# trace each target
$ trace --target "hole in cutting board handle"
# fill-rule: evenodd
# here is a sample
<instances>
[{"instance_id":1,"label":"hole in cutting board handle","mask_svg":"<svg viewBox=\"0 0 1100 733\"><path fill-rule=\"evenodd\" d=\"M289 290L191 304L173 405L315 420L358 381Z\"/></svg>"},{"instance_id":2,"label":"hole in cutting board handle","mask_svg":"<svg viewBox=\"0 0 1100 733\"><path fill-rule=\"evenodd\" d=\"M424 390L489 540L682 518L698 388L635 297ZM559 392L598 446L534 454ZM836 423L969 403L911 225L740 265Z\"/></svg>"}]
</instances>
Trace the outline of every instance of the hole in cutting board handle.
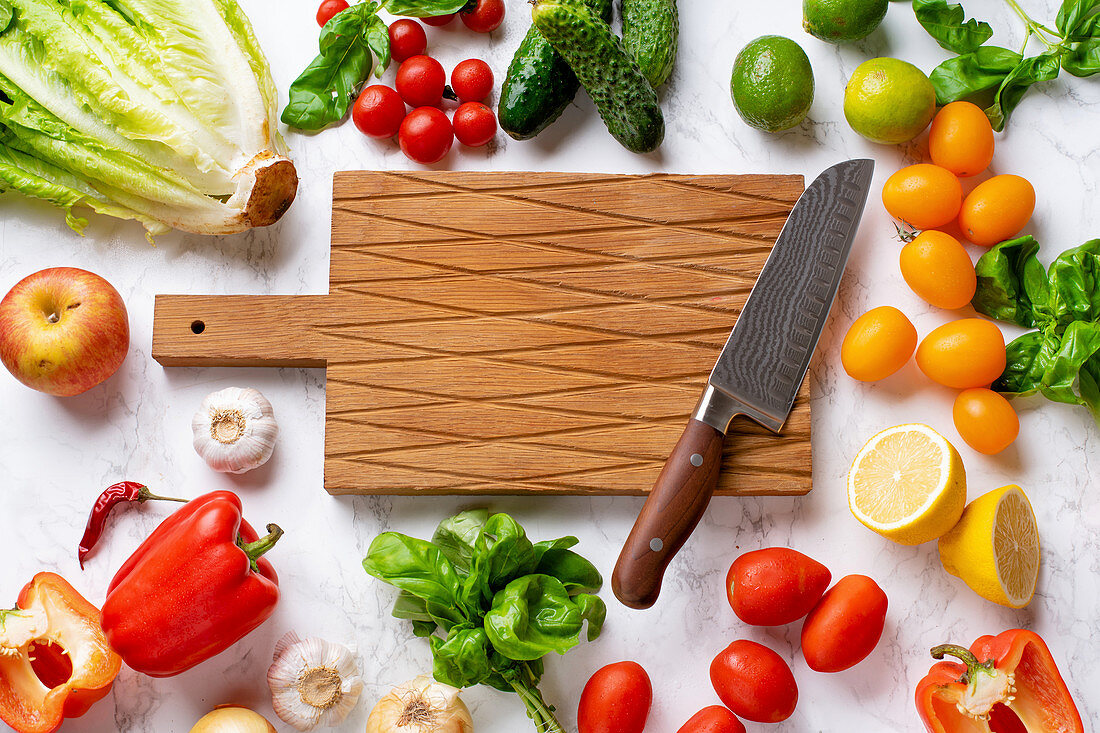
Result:
<instances>
[{"instance_id":1,"label":"hole in cutting board handle","mask_svg":"<svg viewBox=\"0 0 1100 733\"><path fill-rule=\"evenodd\" d=\"M206 325L202 320L196 320L191 323L191 332L197 335L201 334L205 331Z\"/></svg>"}]
</instances>

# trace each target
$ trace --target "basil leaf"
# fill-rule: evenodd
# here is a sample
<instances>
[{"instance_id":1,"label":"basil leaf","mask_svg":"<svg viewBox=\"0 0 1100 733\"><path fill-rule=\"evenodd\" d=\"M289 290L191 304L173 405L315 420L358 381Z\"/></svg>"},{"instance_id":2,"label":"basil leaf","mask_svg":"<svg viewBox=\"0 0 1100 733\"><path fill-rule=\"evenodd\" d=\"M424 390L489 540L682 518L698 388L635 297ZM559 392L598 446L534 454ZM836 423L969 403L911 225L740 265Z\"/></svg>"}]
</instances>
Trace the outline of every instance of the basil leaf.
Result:
<instances>
[{"instance_id":1,"label":"basil leaf","mask_svg":"<svg viewBox=\"0 0 1100 733\"><path fill-rule=\"evenodd\" d=\"M1096 421L1100 424L1100 347L1100 323L1076 321L1068 326L1062 336L1059 348L1051 357L1043 377L1042 394L1050 400L1087 407Z\"/></svg>"},{"instance_id":2,"label":"basil leaf","mask_svg":"<svg viewBox=\"0 0 1100 733\"><path fill-rule=\"evenodd\" d=\"M433 674L436 680L459 688L471 687L485 681L490 675L492 671L489 654L491 648L485 631L481 628L466 628L453 630L445 641L437 636L430 637L429 641L433 657Z\"/></svg>"},{"instance_id":3,"label":"basil leaf","mask_svg":"<svg viewBox=\"0 0 1100 733\"><path fill-rule=\"evenodd\" d=\"M486 508L462 512L443 521L439 524L431 540L460 572L466 573L469 571L474 553L474 546L489 516Z\"/></svg>"},{"instance_id":4,"label":"basil leaf","mask_svg":"<svg viewBox=\"0 0 1100 733\"><path fill-rule=\"evenodd\" d=\"M14 10L11 4L5 0L0 0L0 33L2 33L10 27L14 17Z\"/></svg>"},{"instance_id":5,"label":"basil leaf","mask_svg":"<svg viewBox=\"0 0 1100 733\"><path fill-rule=\"evenodd\" d=\"M511 517L503 512L490 516L477 540L474 559L474 573L480 576L484 583L483 587L488 589L486 596L487 601L500 589L504 587L514 578L534 572L537 562L533 546L522 527Z\"/></svg>"},{"instance_id":6,"label":"basil leaf","mask_svg":"<svg viewBox=\"0 0 1100 733\"><path fill-rule=\"evenodd\" d=\"M1100 322L1100 240L1091 240L1060 255L1049 267L1050 301L1049 316L1060 330L1075 321Z\"/></svg>"},{"instance_id":7,"label":"basil leaf","mask_svg":"<svg viewBox=\"0 0 1100 733\"><path fill-rule=\"evenodd\" d=\"M1008 74L995 96L993 105L985 110L995 131L1001 131L1011 114L1032 84L1056 78L1060 72L1060 57L1057 51L1049 51L1034 57L1025 59Z\"/></svg>"},{"instance_id":8,"label":"basil leaf","mask_svg":"<svg viewBox=\"0 0 1100 733\"><path fill-rule=\"evenodd\" d=\"M993 31L989 24L975 19L965 20L965 12L960 4L949 4L944 0L913 0L913 7L917 20L942 48L958 54L970 53L976 50L992 36Z\"/></svg>"},{"instance_id":9,"label":"basil leaf","mask_svg":"<svg viewBox=\"0 0 1100 733\"><path fill-rule=\"evenodd\" d=\"M468 621L459 601L460 579L450 562L437 547L428 542L393 532L387 532L378 536L371 544L363 564L367 573L425 601L425 608L432 618L442 621L445 628Z\"/></svg>"},{"instance_id":10,"label":"basil leaf","mask_svg":"<svg viewBox=\"0 0 1100 733\"><path fill-rule=\"evenodd\" d=\"M606 606L600 598L594 595L586 594L579 594L572 599L580 608L582 617L589 623L586 637L589 642L596 640L601 634L603 624L606 618Z\"/></svg>"},{"instance_id":11,"label":"basil leaf","mask_svg":"<svg viewBox=\"0 0 1100 733\"><path fill-rule=\"evenodd\" d=\"M366 43L377 59L374 71L376 77L380 79L391 62L391 53L388 26L380 17L374 15L365 33Z\"/></svg>"},{"instance_id":12,"label":"basil leaf","mask_svg":"<svg viewBox=\"0 0 1100 733\"><path fill-rule=\"evenodd\" d=\"M1036 257L1039 247L1038 242L1030 235L998 244L982 255L976 263L977 287L971 303L978 312L995 319L1027 327L1036 326L1036 307L1049 312L1049 298L1047 273Z\"/></svg>"},{"instance_id":13,"label":"basil leaf","mask_svg":"<svg viewBox=\"0 0 1100 733\"><path fill-rule=\"evenodd\" d=\"M536 563L540 562L545 553L552 549L569 549L579 544L579 539L573 536L566 536L553 540L542 541L534 543L533 548L535 553Z\"/></svg>"},{"instance_id":14,"label":"basil leaf","mask_svg":"<svg viewBox=\"0 0 1100 733\"><path fill-rule=\"evenodd\" d=\"M931 72L930 78L936 91L937 101L941 105L960 100L974 101L975 97L1000 87L1006 78L1016 67L1023 58L1020 54L1004 48L993 46L984 46L971 53L948 59Z\"/></svg>"},{"instance_id":15,"label":"basil leaf","mask_svg":"<svg viewBox=\"0 0 1100 733\"><path fill-rule=\"evenodd\" d=\"M1063 36L1071 38L1075 36L1084 36L1091 35L1088 31L1096 16L1097 11L1100 6L1100 0L1064 0L1057 14L1055 23L1057 28Z\"/></svg>"},{"instance_id":16,"label":"basil leaf","mask_svg":"<svg viewBox=\"0 0 1100 733\"><path fill-rule=\"evenodd\" d=\"M420 18L452 14L464 8L469 0L384 0L382 6L392 15Z\"/></svg>"},{"instance_id":17,"label":"basil leaf","mask_svg":"<svg viewBox=\"0 0 1100 733\"><path fill-rule=\"evenodd\" d=\"M378 6L372 2L354 5L335 16L322 28L319 41L320 53L289 87L289 101L280 119L289 126L303 130L319 130L345 117L363 82L370 73L373 62L372 52L366 37Z\"/></svg>"},{"instance_id":18,"label":"basil leaf","mask_svg":"<svg viewBox=\"0 0 1100 733\"><path fill-rule=\"evenodd\" d=\"M583 591L597 591L602 587L603 579L596 567L589 561L580 555L567 549L552 549L543 554L534 572L552 576L558 579L570 592Z\"/></svg>"},{"instance_id":19,"label":"basil leaf","mask_svg":"<svg viewBox=\"0 0 1100 733\"><path fill-rule=\"evenodd\" d=\"M580 606L571 599L564 585L556 579L546 575L531 574L518 578L510 583L494 597L491 609L484 617L485 630L495 649L508 658L521 661L538 659L551 651L563 654L577 645L585 617Z\"/></svg>"},{"instance_id":20,"label":"basil leaf","mask_svg":"<svg viewBox=\"0 0 1100 733\"><path fill-rule=\"evenodd\" d=\"M1087 77L1100 72L1100 38L1091 38L1082 41L1071 43L1061 58L1061 65L1064 70L1077 77Z\"/></svg>"},{"instance_id":21,"label":"basil leaf","mask_svg":"<svg viewBox=\"0 0 1100 733\"><path fill-rule=\"evenodd\" d=\"M1041 387L1042 377L1053 349L1044 347L1049 345L1042 332L1034 331L1025 334L1008 344L1006 348L1006 368L999 379L992 384L992 389L1009 396L1025 396L1035 393Z\"/></svg>"}]
</instances>

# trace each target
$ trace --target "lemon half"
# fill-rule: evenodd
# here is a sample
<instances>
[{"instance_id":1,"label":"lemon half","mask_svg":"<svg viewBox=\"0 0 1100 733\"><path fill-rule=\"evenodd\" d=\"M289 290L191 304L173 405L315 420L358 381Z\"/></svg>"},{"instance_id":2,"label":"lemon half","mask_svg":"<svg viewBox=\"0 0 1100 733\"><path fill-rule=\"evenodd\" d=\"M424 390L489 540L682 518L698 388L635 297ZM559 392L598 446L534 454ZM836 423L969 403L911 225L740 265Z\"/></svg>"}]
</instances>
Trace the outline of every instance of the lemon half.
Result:
<instances>
[{"instance_id":1,"label":"lemon half","mask_svg":"<svg viewBox=\"0 0 1100 733\"><path fill-rule=\"evenodd\" d=\"M933 540L945 534L958 522L966 502L966 478L961 458L951 443L930 427L922 424L905 424L884 430L872 437L856 456L848 476L848 500L853 515L868 528L899 544L914 545Z\"/></svg>"},{"instance_id":2,"label":"lemon half","mask_svg":"<svg viewBox=\"0 0 1100 733\"><path fill-rule=\"evenodd\" d=\"M1031 504L1020 487L1011 485L990 492L971 502L966 508L958 524L939 540L940 559L946 571L958 577L983 598L1013 608L1020 608L1028 604L1034 595L1040 560L1040 547L1036 522Z\"/></svg>"}]
</instances>

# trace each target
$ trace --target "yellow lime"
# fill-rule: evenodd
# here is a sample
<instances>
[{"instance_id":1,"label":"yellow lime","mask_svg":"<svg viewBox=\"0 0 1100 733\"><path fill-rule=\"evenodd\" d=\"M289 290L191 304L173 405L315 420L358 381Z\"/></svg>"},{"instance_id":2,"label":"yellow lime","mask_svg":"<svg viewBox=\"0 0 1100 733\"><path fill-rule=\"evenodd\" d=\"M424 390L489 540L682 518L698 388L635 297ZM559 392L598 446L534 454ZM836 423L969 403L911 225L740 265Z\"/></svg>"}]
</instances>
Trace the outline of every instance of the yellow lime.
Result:
<instances>
[{"instance_id":1,"label":"yellow lime","mask_svg":"<svg viewBox=\"0 0 1100 733\"><path fill-rule=\"evenodd\" d=\"M872 437L856 456L848 476L848 500L853 515L868 528L899 544L916 545L936 539L950 530L958 521L966 502L966 479L961 457L947 439L925 424L904 424L885 430Z\"/></svg>"},{"instance_id":2,"label":"yellow lime","mask_svg":"<svg viewBox=\"0 0 1100 733\"><path fill-rule=\"evenodd\" d=\"M895 144L906 142L916 137L929 125L936 111L936 93L928 77L918 68L904 61L892 58L881 57L864 61L853 73L845 89L844 114L853 130L873 142Z\"/></svg>"},{"instance_id":3,"label":"yellow lime","mask_svg":"<svg viewBox=\"0 0 1100 733\"><path fill-rule=\"evenodd\" d=\"M1040 548L1036 520L1030 503L1020 486L1010 485L990 492L973 501L966 507L960 520L953 529L940 538L938 545L941 562L946 571L958 577L983 598L1008 607L1020 608L1028 604L1033 596L1037 580L1040 557Z\"/></svg>"}]
</instances>

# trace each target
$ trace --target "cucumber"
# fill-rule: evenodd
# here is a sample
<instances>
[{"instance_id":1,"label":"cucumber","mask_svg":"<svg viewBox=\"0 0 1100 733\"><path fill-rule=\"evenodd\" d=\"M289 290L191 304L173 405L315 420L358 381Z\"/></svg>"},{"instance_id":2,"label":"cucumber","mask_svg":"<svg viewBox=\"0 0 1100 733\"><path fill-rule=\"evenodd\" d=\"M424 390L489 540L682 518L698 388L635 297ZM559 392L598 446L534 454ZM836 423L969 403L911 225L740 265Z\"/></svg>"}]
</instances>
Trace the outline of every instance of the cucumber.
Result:
<instances>
[{"instance_id":1,"label":"cucumber","mask_svg":"<svg viewBox=\"0 0 1100 733\"><path fill-rule=\"evenodd\" d=\"M532 12L534 25L569 65L592 99L608 130L626 149L639 153L651 152L659 146L664 137L664 121L656 92L608 24L577 0L535 0Z\"/></svg>"},{"instance_id":2,"label":"cucumber","mask_svg":"<svg viewBox=\"0 0 1100 733\"><path fill-rule=\"evenodd\" d=\"M664 83L671 76L678 47L679 24L676 0L621 0L623 35L623 45L638 63L640 69L655 89Z\"/></svg>"},{"instance_id":3,"label":"cucumber","mask_svg":"<svg viewBox=\"0 0 1100 733\"><path fill-rule=\"evenodd\" d=\"M513 57L502 86L498 110L498 118L501 128L512 137L520 140L532 138L558 118L573 99L580 85L573 71L533 24ZM612 16L612 0L585 0L608 24Z\"/></svg>"}]
</instances>

